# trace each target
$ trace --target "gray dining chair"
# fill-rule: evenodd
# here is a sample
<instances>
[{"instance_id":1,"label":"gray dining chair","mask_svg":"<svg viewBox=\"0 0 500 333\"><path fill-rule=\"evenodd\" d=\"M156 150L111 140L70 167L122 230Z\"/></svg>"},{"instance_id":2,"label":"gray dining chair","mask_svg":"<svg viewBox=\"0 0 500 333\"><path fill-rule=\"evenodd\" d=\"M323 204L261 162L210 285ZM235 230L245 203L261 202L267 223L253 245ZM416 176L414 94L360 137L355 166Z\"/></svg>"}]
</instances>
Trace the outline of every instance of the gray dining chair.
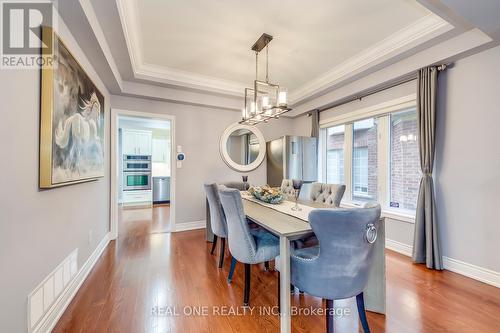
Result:
<instances>
[{"instance_id":1,"label":"gray dining chair","mask_svg":"<svg viewBox=\"0 0 500 333\"><path fill-rule=\"evenodd\" d=\"M339 207L343 196L345 192L346 186L342 184L330 184L316 182L312 184L310 194L310 200L314 202L318 202L334 207Z\"/></svg>"},{"instance_id":2,"label":"gray dining chair","mask_svg":"<svg viewBox=\"0 0 500 333\"><path fill-rule=\"evenodd\" d=\"M310 201L319 203L327 205L333 207L339 207L342 199L345 192L346 186L342 184L329 184L316 182L312 184L310 193L309 198ZM318 240L315 234L308 237L294 242L294 247L299 248L309 247L318 245Z\"/></svg>"},{"instance_id":3,"label":"gray dining chair","mask_svg":"<svg viewBox=\"0 0 500 333\"><path fill-rule=\"evenodd\" d=\"M264 263L274 259L279 253L279 239L275 236L263 229L259 229L251 230L244 212L240 193L237 189L223 188L219 191L220 198L227 223L229 248L232 255L232 259L228 282L231 282L234 271L237 261L243 263L245 267L245 284L243 305L248 307L250 296L250 287L251 265L254 264Z\"/></svg>"},{"instance_id":4,"label":"gray dining chair","mask_svg":"<svg viewBox=\"0 0 500 333\"><path fill-rule=\"evenodd\" d=\"M237 189L241 191L245 191L249 189L250 185L248 182L232 181L228 181L221 184L229 188L233 188Z\"/></svg>"},{"instance_id":5,"label":"gray dining chair","mask_svg":"<svg viewBox=\"0 0 500 333\"><path fill-rule=\"evenodd\" d=\"M213 248L214 250L217 242L217 237L212 231L211 225L210 210L210 206L207 198L206 209L206 237L207 241L212 242ZM247 182L237 181L228 181L220 184L218 185L223 185L230 188L236 188L243 191L244 190L248 190L250 186L251 185Z\"/></svg>"},{"instance_id":6,"label":"gray dining chair","mask_svg":"<svg viewBox=\"0 0 500 333\"><path fill-rule=\"evenodd\" d=\"M319 246L293 250L290 258L291 272L291 282L303 292L327 300L327 309L333 309L333 301L350 298L355 296L360 320L365 333L370 333L365 310L363 292L366 286L373 260L373 253L381 211L379 204L368 204L363 208L341 209L320 209L311 211L309 215L309 222L319 241ZM333 332L333 311L326 311L327 327L327 332ZM275 260L279 264L279 257Z\"/></svg>"},{"instance_id":7,"label":"gray dining chair","mask_svg":"<svg viewBox=\"0 0 500 333\"><path fill-rule=\"evenodd\" d=\"M218 238L220 238L220 248L219 263L218 267L222 269L223 265L225 252L225 240L227 237L227 224L226 220L221 204L219 194L219 186L215 183L205 183L204 186L209 207L210 215L210 226L214 235L214 240L212 244L211 254L213 254L215 250Z\"/></svg>"}]
</instances>

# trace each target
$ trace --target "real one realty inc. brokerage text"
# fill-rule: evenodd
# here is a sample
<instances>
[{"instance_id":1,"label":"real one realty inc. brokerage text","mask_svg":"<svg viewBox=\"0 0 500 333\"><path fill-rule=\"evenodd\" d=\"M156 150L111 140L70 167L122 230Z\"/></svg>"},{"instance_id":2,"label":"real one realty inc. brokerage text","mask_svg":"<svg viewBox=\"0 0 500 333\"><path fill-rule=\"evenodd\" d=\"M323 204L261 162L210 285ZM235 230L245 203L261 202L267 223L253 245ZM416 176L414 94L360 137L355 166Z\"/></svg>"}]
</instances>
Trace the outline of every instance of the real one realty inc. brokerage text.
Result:
<instances>
[{"instance_id":1,"label":"real one realty inc. brokerage text","mask_svg":"<svg viewBox=\"0 0 500 333\"><path fill-rule=\"evenodd\" d=\"M182 316L234 316L257 315L279 315L280 313L278 306L231 306L222 305L218 306L156 306L152 308L152 315L157 316L167 316L171 317ZM323 316L327 314L332 314L336 317L343 317L351 315L351 309L347 307L328 308L304 307L300 307L292 306L290 312L291 316Z\"/></svg>"}]
</instances>

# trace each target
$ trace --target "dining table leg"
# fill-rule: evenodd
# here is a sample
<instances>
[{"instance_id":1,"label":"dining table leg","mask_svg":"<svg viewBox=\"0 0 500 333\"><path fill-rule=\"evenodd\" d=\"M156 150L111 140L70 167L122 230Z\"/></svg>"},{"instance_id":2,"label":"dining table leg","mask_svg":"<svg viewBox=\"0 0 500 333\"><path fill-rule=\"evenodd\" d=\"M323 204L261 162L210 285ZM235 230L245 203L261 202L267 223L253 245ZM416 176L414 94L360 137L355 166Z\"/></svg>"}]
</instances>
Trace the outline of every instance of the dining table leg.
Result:
<instances>
[{"instance_id":1,"label":"dining table leg","mask_svg":"<svg viewBox=\"0 0 500 333\"><path fill-rule=\"evenodd\" d=\"M280 333L291 333L291 318L290 275L290 243L289 239L285 236L280 236L280 303L281 311L280 316Z\"/></svg>"}]
</instances>

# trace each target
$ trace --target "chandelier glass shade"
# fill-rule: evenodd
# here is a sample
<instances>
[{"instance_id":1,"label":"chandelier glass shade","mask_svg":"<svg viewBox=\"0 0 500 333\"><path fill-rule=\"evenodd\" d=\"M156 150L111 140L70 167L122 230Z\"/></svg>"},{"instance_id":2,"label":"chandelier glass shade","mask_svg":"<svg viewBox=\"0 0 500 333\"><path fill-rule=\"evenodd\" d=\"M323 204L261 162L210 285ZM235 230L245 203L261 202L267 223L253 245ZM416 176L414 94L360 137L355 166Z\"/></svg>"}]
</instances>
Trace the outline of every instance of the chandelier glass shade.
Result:
<instances>
[{"instance_id":1,"label":"chandelier glass shade","mask_svg":"<svg viewBox=\"0 0 500 333\"><path fill-rule=\"evenodd\" d=\"M269 81L268 68L268 44L272 39L271 35L263 34L256 42L252 48L256 53L256 77L252 88L245 88L245 94L244 107L242 110L242 117L241 124L254 125L262 122L266 122L270 119L277 118L281 115L291 110L288 106L287 101L287 89ZM266 79L263 81L258 79L258 58L259 52L265 47L266 49Z\"/></svg>"}]
</instances>

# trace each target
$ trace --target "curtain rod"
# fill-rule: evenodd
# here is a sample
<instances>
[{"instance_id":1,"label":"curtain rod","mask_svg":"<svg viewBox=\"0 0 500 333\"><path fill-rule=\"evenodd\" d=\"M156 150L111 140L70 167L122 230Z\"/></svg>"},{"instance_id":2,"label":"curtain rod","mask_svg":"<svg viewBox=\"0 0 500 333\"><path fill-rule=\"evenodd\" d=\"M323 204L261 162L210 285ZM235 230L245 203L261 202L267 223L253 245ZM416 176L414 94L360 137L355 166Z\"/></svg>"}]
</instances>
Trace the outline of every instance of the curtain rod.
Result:
<instances>
[{"instance_id":1,"label":"curtain rod","mask_svg":"<svg viewBox=\"0 0 500 333\"><path fill-rule=\"evenodd\" d=\"M363 99L364 98L375 94L392 88L412 81L416 80L417 76L416 72L411 73L411 74L389 81L382 85L375 88L369 89L364 90L359 93L348 96L337 101L326 105L320 108L315 109L313 110L318 110L319 113L354 101ZM442 64L437 66L438 71L443 71L451 64ZM311 110L307 114L311 117Z\"/></svg>"}]
</instances>

